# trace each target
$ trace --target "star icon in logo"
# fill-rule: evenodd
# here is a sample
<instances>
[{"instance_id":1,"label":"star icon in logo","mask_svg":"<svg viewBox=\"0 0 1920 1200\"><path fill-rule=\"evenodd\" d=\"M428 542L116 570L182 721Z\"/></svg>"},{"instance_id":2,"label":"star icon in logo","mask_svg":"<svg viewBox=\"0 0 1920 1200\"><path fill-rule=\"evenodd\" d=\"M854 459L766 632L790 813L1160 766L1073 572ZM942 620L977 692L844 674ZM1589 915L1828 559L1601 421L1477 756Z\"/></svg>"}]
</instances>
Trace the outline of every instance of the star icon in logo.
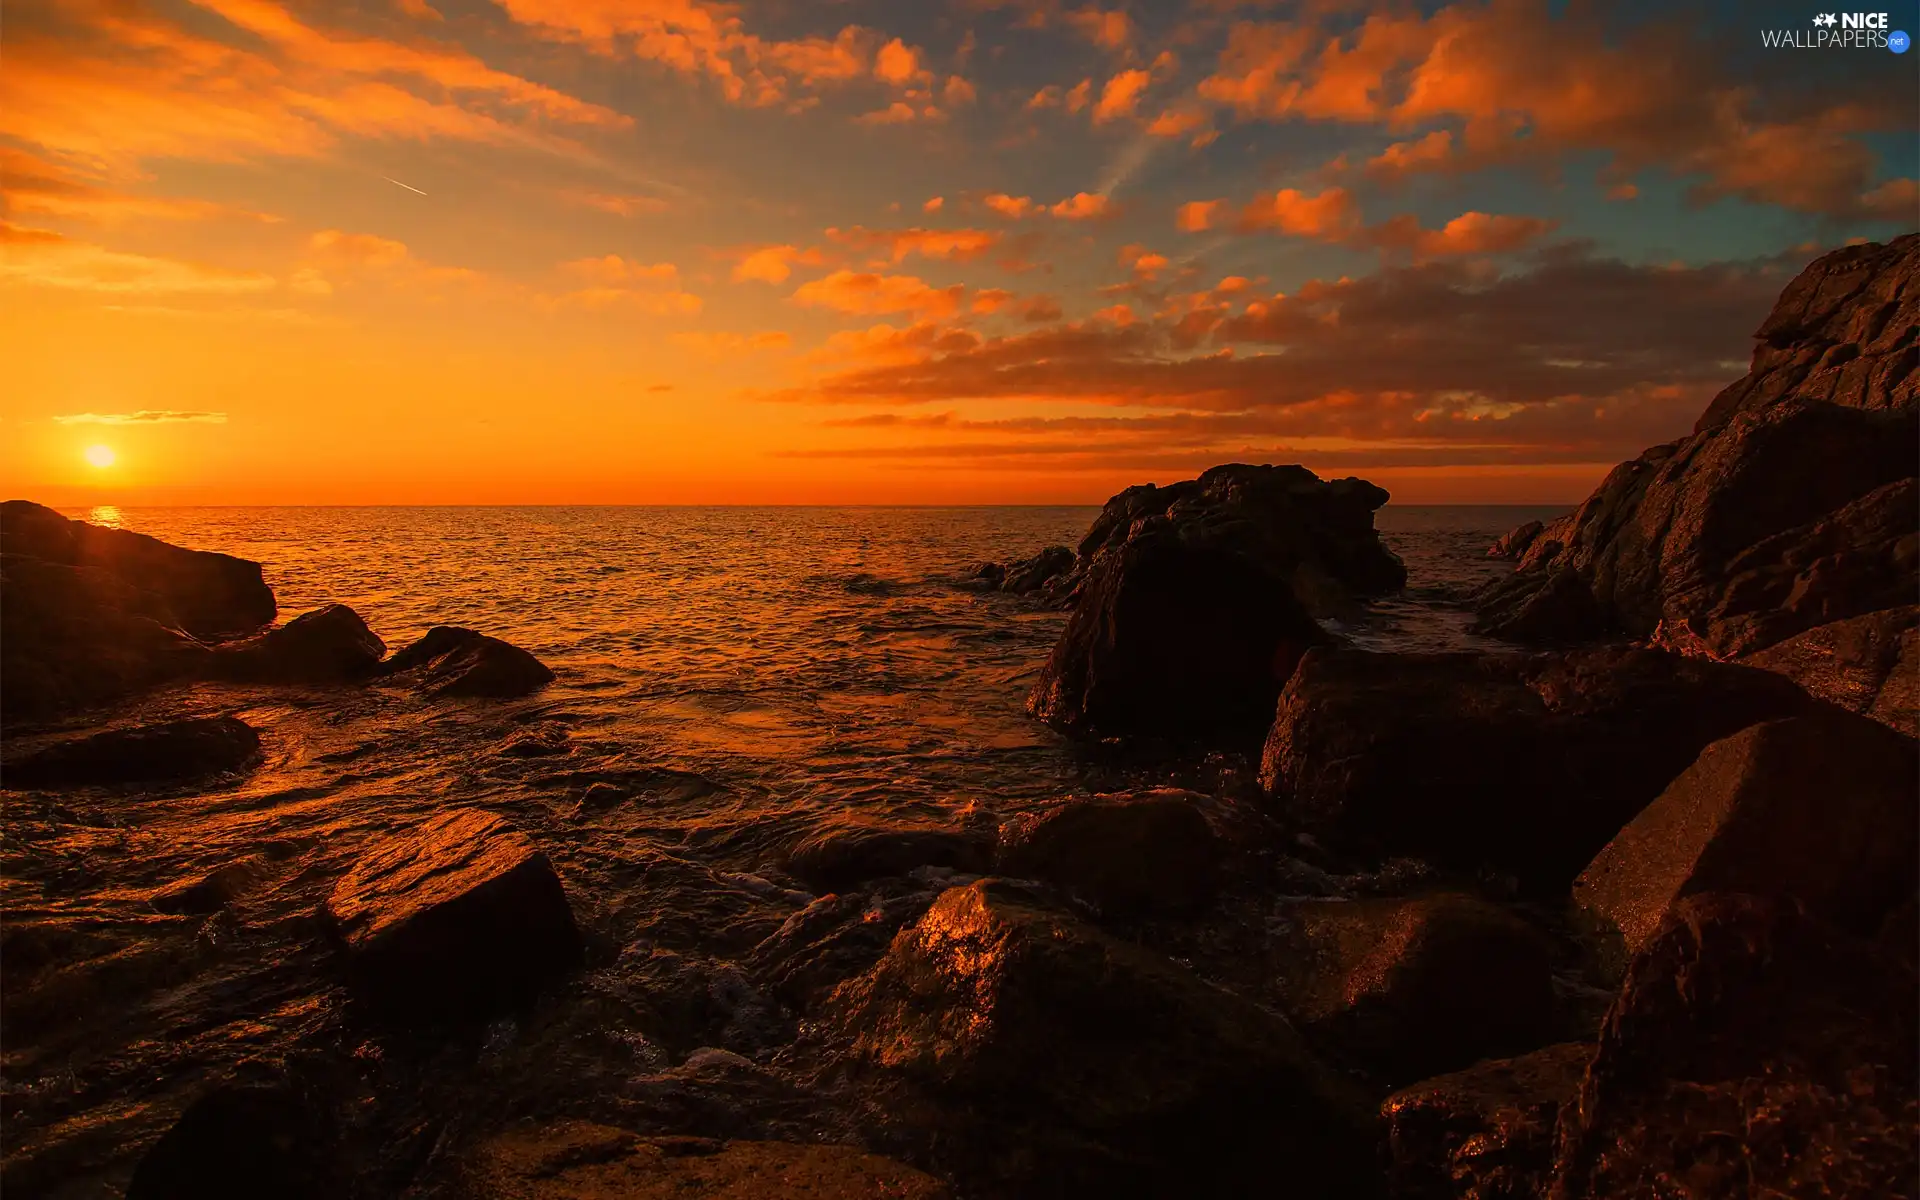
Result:
<instances>
[{"instance_id":1,"label":"star icon in logo","mask_svg":"<svg viewBox=\"0 0 1920 1200\"><path fill-rule=\"evenodd\" d=\"M1835 14L1829 13L1817 14L1812 20L1812 24L1816 26L1831 27L1838 23Z\"/></svg>"}]
</instances>

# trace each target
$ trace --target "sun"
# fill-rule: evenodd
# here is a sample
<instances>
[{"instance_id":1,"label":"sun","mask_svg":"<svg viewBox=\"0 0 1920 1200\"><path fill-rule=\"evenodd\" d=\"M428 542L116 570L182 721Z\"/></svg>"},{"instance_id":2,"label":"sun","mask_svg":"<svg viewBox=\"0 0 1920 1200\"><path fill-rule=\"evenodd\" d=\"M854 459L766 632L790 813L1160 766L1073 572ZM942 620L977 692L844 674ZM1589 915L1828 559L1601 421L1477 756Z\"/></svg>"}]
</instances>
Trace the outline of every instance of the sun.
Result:
<instances>
[{"instance_id":1,"label":"sun","mask_svg":"<svg viewBox=\"0 0 1920 1200\"><path fill-rule=\"evenodd\" d=\"M84 452L85 459L92 467L104 469L113 466L117 460L116 452L109 446L102 444L96 444L87 447Z\"/></svg>"}]
</instances>

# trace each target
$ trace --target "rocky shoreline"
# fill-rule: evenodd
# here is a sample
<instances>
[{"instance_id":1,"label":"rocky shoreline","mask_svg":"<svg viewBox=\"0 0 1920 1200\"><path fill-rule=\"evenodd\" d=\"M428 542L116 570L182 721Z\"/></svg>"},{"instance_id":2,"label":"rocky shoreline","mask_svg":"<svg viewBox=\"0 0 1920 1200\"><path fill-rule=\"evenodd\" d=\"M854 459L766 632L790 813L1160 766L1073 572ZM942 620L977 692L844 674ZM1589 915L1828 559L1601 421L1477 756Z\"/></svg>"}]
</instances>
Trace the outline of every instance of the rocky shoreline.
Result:
<instances>
[{"instance_id":1,"label":"rocky shoreline","mask_svg":"<svg viewBox=\"0 0 1920 1200\"><path fill-rule=\"evenodd\" d=\"M1291 467L1233 465L1112 498L1080 544L978 571L973 584L1068 608L1065 627L1028 700L1033 717L1086 742L1245 761L1240 785L1079 796L1006 820L986 806L915 821L842 816L710 863L649 833L712 802L701 788L604 757L514 707L554 678L532 654L479 632L443 626L394 654L351 608L330 605L282 624L258 565L84 524L19 500L0 506L0 676L9 859L33 868L11 883L0 938L7 1034L3 1187L17 1195L570 1196L1052 1197L1301 1195L1440 1199L1914 1195L1920 886L1915 721L1920 235L1833 253L1806 268L1760 331L1753 372L1714 401L1694 434L1621 466L1575 514L1494 547L1518 566L1478 600L1483 628L1531 647L1506 654L1384 654L1344 646L1322 621L1407 582L1372 526L1384 490ZM153 885L144 945L42 911L38 897L111 885L32 849L40 832L119 805L130 824L188 818L208 780L243 778L274 752L236 711L262 701L431 739L447 720L494 722L486 772L552 781L564 809L434 794L342 841L323 813L297 837L250 838L249 812L316 803L299 793L251 799L231 814L231 851L215 869ZM55 1064L78 1053L106 1063L64 1084ZM135 1047L169 1048L158 1075Z\"/></svg>"}]
</instances>

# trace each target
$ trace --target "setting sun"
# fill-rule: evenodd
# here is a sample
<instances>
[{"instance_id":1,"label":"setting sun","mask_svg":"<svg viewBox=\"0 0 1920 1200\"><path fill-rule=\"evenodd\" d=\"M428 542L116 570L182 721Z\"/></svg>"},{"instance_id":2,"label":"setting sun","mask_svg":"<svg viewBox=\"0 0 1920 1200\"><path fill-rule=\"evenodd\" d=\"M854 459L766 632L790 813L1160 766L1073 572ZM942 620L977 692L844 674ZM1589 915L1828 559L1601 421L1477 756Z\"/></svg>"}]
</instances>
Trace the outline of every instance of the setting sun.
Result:
<instances>
[{"instance_id":1,"label":"setting sun","mask_svg":"<svg viewBox=\"0 0 1920 1200\"><path fill-rule=\"evenodd\" d=\"M117 460L116 452L109 446L102 444L95 444L86 448L84 455L87 462L95 468L107 468L113 466Z\"/></svg>"}]
</instances>

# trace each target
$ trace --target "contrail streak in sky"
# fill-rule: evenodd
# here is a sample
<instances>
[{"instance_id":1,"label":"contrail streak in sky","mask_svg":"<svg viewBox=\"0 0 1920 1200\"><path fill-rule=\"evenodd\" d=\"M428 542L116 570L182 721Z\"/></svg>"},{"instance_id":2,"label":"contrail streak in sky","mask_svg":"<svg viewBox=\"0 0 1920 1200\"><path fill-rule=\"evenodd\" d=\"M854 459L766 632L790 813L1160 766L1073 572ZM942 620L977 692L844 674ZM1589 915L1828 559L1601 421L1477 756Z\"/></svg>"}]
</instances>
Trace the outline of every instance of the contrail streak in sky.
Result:
<instances>
[{"instance_id":1,"label":"contrail streak in sky","mask_svg":"<svg viewBox=\"0 0 1920 1200\"><path fill-rule=\"evenodd\" d=\"M423 196L428 195L425 192L390 177L381 176L387 181L407 190Z\"/></svg>"}]
</instances>

